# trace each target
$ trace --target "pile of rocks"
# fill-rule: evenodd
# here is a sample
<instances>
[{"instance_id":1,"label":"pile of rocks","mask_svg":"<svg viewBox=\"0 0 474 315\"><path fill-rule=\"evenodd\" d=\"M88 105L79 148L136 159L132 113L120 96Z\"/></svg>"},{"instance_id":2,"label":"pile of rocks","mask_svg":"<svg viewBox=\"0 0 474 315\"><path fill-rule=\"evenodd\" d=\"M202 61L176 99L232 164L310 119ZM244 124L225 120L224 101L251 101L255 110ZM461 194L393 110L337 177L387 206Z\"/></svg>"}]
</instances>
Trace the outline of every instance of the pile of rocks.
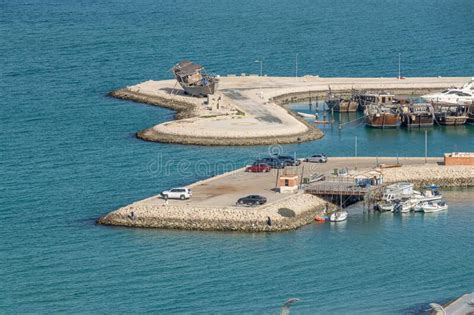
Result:
<instances>
[{"instance_id":1,"label":"pile of rocks","mask_svg":"<svg viewBox=\"0 0 474 315\"><path fill-rule=\"evenodd\" d=\"M405 181L413 183L420 186L423 185L434 184L446 187L451 187L474 186L474 166L447 166L436 164L427 164L425 165L409 165L398 168L383 169L384 181L388 183Z\"/></svg>"},{"instance_id":2,"label":"pile of rocks","mask_svg":"<svg viewBox=\"0 0 474 315\"><path fill-rule=\"evenodd\" d=\"M327 202L317 197L303 193L289 196L289 197L270 204L254 208L244 207L227 207L223 208L211 207L176 206L158 206L137 203L118 209L98 219L99 224L135 227L198 230L243 231L252 232L292 230L311 222L316 214L320 214ZM287 213L294 213L294 216L288 216Z\"/></svg>"}]
</instances>

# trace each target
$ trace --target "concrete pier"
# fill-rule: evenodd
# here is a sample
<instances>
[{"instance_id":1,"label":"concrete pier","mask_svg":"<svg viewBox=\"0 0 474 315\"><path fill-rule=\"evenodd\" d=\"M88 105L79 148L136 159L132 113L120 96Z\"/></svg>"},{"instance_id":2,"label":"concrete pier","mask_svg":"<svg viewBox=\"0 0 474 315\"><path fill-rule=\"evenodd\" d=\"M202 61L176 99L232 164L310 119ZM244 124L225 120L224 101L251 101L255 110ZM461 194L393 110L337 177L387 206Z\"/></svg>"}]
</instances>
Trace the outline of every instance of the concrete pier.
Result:
<instances>
[{"instance_id":1,"label":"concrete pier","mask_svg":"<svg viewBox=\"0 0 474 315\"><path fill-rule=\"evenodd\" d=\"M175 80L148 81L111 92L111 96L164 107L177 110L176 121L162 123L138 132L137 137L149 141L201 145L262 145L292 143L315 140L322 137L323 133L313 125L289 111L283 105L300 100L323 98L330 87L332 91L339 93L349 93L353 89L384 90L396 93L416 95L453 86L458 86L468 81L470 77L424 78L408 78L401 80L394 78L321 78L316 76L290 77L229 76L220 78L218 91L209 98L198 98L185 95Z\"/></svg>"},{"instance_id":2,"label":"concrete pier","mask_svg":"<svg viewBox=\"0 0 474 315\"><path fill-rule=\"evenodd\" d=\"M437 184L444 187L474 186L474 166L442 166L442 158L409 158L380 157L352 158L338 158L330 157L327 164L305 163L297 167L288 167L284 170L273 170L268 173L246 173L243 168L189 185L193 192L192 198L188 200L170 200L167 206L158 195L127 205L98 219L99 224L139 227L199 230L240 231L252 232L292 230L312 222L315 216L327 206L327 202L320 197L300 191L289 194L281 194L274 190L278 173L301 174L306 178L315 173L329 176L333 169L357 165L357 169L350 170L350 175L362 174L376 170L382 174L385 183L408 181L421 185L428 184ZM237 199L252 194L264 195L268 200L267 204L255 207L236 206ZM401 167L391 168L379 168L378 163L391 164L400 163ZM266 223L269 216L273 225ZM336 207L330 204L330 208Z\"/></svg>"}]
</instances>

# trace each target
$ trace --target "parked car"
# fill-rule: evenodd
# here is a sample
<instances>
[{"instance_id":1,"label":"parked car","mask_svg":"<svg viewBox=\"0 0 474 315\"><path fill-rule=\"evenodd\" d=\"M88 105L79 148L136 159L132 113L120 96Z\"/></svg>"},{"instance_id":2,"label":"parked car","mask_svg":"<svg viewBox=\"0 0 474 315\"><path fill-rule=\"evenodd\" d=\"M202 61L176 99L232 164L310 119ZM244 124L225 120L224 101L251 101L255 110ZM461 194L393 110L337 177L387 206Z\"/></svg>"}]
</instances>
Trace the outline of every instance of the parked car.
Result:
<instances>
[{"instance_id":1,"label":"parked car","mask_svg":"<svg viewBox=\"0 0 474 315\"><path fill-rule=\"evenodd\" d=\"M268 172L273 168L267 164L263 163L254 163L254 164L246 168L246 172Z\"/></svg>"},{"instance_id":2,"label":"parked car","mask_svg":"<svg viewBox=\"0 0 474 315\"><path fill-rule=\"evenodd\" d=\"M315 163L326 163L328 159L326 155L324 154L315 154L310 157L305 159L306 162Z\"/></svg>"},{"instance_id":3,"label":"parked car","mask_svg":"<svg viewBox=\"0 0 474 315\"><path fill-rule=\"evenodd\" d=\"M273 157L266 157L268 158L264 158L258 161L258 163L263 163L268 165L273 168L277 169L281 169L285 167L286 165L286 163L282 161L277 158Z\"/></svg>"},{"instance_id":4,"label":"parked car","mask_svg":"<svg viewBox=\"0 0 474 315\"><path fill-rule=\"evenodd\" d=\"M174 188L167 191L163 191L161 194L162 198L175 199L180 199L182 200L189 199L192 195L191 189L189 189L184 187L180 187L178 188Z\"/></svg>"},{"instance_id":5,"label":"parked car","mask_svg":"<svg viewBox=\"0 0 474 315\"><path fill-rule=\"evenodd\" d=\"M288 166L297 166L301 164L301 161L290 156L277 156L277 160L278 159L284 163Z\"/></svg>"},{"instance_id":6,"label":"parked car","mask_svg":"<svg viewBox=\"0 0 474 315\"><path fill-rule=\"evenodd\" d=\"M262 205L266 203L267 201L266 197L265 197L258 195L251 195L238 199L237 204L240 205Z\"/></svg>"}]
</instances>

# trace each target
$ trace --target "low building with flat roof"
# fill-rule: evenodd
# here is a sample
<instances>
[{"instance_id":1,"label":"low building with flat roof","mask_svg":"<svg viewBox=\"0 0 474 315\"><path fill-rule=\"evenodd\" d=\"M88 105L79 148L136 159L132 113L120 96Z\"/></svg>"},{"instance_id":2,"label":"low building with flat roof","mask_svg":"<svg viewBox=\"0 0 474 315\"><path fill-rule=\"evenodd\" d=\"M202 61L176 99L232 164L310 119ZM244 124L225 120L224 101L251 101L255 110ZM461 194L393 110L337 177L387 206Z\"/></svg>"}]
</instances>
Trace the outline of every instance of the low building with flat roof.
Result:
<instances>
[{"instance_id":1,"label":"low building with flat roof","mask_svg":"<svg viewBox=\"0 0 474 315\"><path fill-rule=\"evenodd\" d=\"M444 164L447 165L473 165L474 167L474 152L455 152L451 153L445 153L444 156Z\"/></svg>"}]
</instances>

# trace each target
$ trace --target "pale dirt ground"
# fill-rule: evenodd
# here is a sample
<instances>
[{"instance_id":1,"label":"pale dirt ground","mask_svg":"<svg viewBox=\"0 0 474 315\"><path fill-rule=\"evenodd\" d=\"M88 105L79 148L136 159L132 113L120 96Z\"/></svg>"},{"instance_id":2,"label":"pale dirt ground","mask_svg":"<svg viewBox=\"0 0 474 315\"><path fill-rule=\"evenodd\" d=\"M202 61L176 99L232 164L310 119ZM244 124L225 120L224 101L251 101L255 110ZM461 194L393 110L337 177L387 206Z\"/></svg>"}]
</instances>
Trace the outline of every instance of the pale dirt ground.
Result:
<instances>
[{"instance_id":1,"label":"pale dirt ground","mask_svg":"<svg viewBox=\"0 0 474 315\"><path fill-rule=\"evenodd\" d=\"M287 113L283 108L269 101L271 97L289 93L309 91L326 91L330 85L333 90L364 89L375 89L404 88L408 89L423 88L443 88L454 85L458 86L468 81L469 77L451 78L408 78L400 81L395 78L322 78L310 76L295 78L246 76L248 77L221 77L217 94L221 95L223 108L216 112L209 111L204 105L206 98L190 97L182 94L170 95L170 91L175 88L180 89L175 80L153 81L147 81L127 88L135 92L143 94L162 97L171 100L179 100L198 105L198 117L177 121L163 123L152 127L155 131L167 134L202 137L238 138L291 135L303 133L308 129L305 125ZM244 117L235 114L232 110L236 108L245 113ZM202 118L213 114L218 117Z\"/></svg>"},{"instance_id":2,"label":"pale dirt ground","mask_svg":"<svg viewBox=\"0 0 474 315\"><path fill-rule=\"evenodd\" d=\"M169 205L183 205L197 207L203 206L222 207L234 206L236 201L240 198L252 194L258 194L267 197L269 204L287 197L289 194L282 194L274 191L277 178L277 170L272 170L268 173L247 173L242 169L233 173L210 179L204 182L189 186L192 189L193 195L191 199L183 201L179 200L169 200ZM362 174L366 171L372 170L378 163L395 164L398 158L333 158L329 157L328 163L303 163L297 167L287 167L283 170L280 170L280 174L284 173L289 174L300 174L304 170L304 177L309 177L312 173L317 173L329 175L336 168L348 167L351 171L357 168L357 172ZM414 165L418 167L423 166L425 162L423 158L399 158L399 163L406 165ZM163 200L157 195L139 202L137 204L158 205L163 205ZM441 162L442 158L428 158L429 167L434 167L436 162ZM391 173L400 171L400 167L389 171Z\"/></svg>"}]
</instances>

